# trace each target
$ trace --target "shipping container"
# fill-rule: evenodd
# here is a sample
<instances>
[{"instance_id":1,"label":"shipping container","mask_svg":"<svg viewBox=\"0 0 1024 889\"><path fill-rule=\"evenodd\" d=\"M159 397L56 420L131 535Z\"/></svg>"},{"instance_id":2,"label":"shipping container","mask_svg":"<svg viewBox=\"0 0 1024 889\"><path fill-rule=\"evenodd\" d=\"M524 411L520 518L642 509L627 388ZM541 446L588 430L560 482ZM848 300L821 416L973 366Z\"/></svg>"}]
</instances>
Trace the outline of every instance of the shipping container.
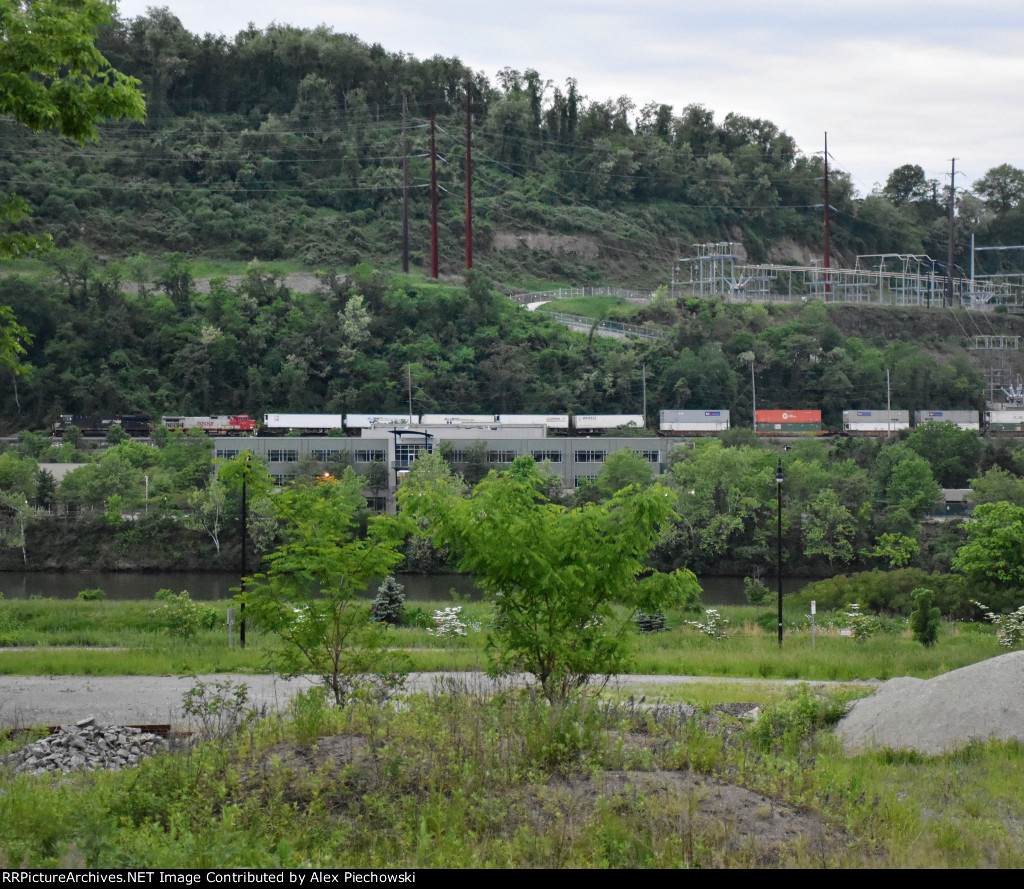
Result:
<instances>
[{"instance_id":1,"label":"shipping container","mask_svg":"<svg viewBox=\"0 0 1024 889\"><path fill-rule=\"evenodd\" d=\"M574 415L573 420L574 428L578 431L587 432L606 431L624 427L635 428L644 428L644 419L642 415L635 414L631 415Z\"/></svg>"},{"instance_id":2,"label":"shipping container","mask_svg":"<svg viewBox=\"0 0 1024 889\"><path fill-rule=\"evenodd\" d=\"M843 431L853 434L888 434L910 428L909 417L909 412L904 410L849 410L843 412Z\"/></svg>"},{"instance_id":3,"label":"shipping container","mask_svg":"<svg viewBox=\"0 0 1024 889\"><path fill-rule=\"evenodd\" d=\"M730 428L730 412L726 410L661 410L659 414L659 431L664 434L677 434L700 435L726 431Z\"/></svg>"},{"instance_id":4,"label":"shipping container","mask_svg":"<svg viewBox=\"0 0 1024 889\"><path fill-rule=\"evenodd\" d=\"M380 426L404 426L415 425L419 423L419 414L347 414L345 418L345 428L350 430L363 429L370 429Z\"/></svg>"},{"instance_id":5,"label":"shipping container","mask_svg":"<svg viewBox=\"0 0 1024 889\"><path fill-rule=\"evenodd\" d=\"M264 415L264 427L269 430L295 430L324 432L343 428L343 417L338 414L284 414L269 413Z\"/></svg>"},{"instance_id":6,"label":"shipping container","mask_svg":"<svg viewBox=\"0 0 1024 889\"><path fill-rule=\"evenodd\" d=\"M978 411L962 410L920 410L915 412L915 425L919 426L928 422L952 422L961 430L980 431L980 415Z\"/></svg>"},{"instance_id":7,"label":"shipping container","mask_svg":"<svg viewBox=\"0 0 1024 889\"><path fill-rule=\"evenodd\" d=\"M495 415L454 415L432 414L423 414L420 418L420 425L429 426L435 425L468 426L486 424L495 424Z\"/></svg>"},{"instance_id":8,"label":"shipping container","mask_svg":"<svg viewBox=\"0 0 1024 889\"><path fill-rule=\"evenodd\" d=\"M1024 432L1024 410L992 410L986 412L986 427L988 431L996 433L1005 432Z\"/></svg>"},{"instance_id":9,"label":"shipping container","mask_svg":"<svg viewBox=\"0 0 1024 889\"><path fill-rule=\"evenodd\" d=\"M569 431L569 417L566 413L561 415L539 414L503 414L495 416L499 426L544 426L551 430Z\"/></svg>"},{"instance_id":10,"label":"shipping container","mask_svg":"<svg viewBox=\"0 0 1024 889\"><path fill-rule=\"evenodd\" d=\"M793 409L795 410L760 410L755 413L755 430L758 434L773 435L821 434L821 410Z\"/></svg>"}]
</instances>

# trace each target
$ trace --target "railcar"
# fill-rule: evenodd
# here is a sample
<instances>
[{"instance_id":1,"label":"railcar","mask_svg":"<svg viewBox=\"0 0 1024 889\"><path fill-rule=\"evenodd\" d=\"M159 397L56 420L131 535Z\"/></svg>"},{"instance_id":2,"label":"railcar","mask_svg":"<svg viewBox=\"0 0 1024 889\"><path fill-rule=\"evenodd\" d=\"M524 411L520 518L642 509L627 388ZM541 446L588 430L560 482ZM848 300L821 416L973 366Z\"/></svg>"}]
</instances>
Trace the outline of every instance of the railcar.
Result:
<instances>
[{"instance_id":1,"label":"railcar","mask_svg":"<svg viewBox=\"0 0 1024 889\"><path fill-rule=\"evenodd\" d=\"M177 430L200 429L213 436L239 435L250 435L255 434L257 425L256 420L246 415L220 415L216 416L161 416L161 424L169 429Z\"/></svg>"},{"instance_id":2,"label":"railcar","mask_svg":"<svg viewBox=\"0 0 1024 889\"><path fill-rule=\"evenodd\" d=\"M120 426L124 432L133 437L147 437L150 432L150 417L142 415L116 415L112 416L61 414L51 427L52 434L56 436L62 436L72 425L80 430L85 437L97 437L106 436L112 426Z\"/></svg>"},{"instance_id":3,"label":"railcar","mask_svg":"<svg viewBox=\"0 0 1024 889\"><path fill-rule=\"evenodd\" d=\"M646 423L642 414L618 414L614 415L573 415L572 420L573 428L578 435L595 435L604 434L622 428L632 428L643 429Z\"/></svg>"},{"instance_id":4,"label":"railcar","mask_svg":"<svg viewBox=\"0 0 1024 889\"><path fill-rule=\"evenodd\" d=\"M769 436L810 435L819 435L824 434L820 410L794 409L790 410L757 410L755 416L755 431L758 435Z\"/></svg>"},{"instance_id":5,"label":"railcar","mask_svg":"<svg viewBox=\"0 0 1024 889\"><path fill-rule=\"evenodd\" d=\"M953 422L960 430L980 431L980 415L979 411L961 410L917 410L915 414L915 426L920 426L929 422Z\"/></svg>"},{"instance_id":6,"label":"railcar","mask_svg":"<svg viewBox=\"0 0 1024 889\"><path fill-rule=\"evenodd\" d=\"M1024 409L1017 410L1004 409L1000 410L988 410L985 414L985 420L986 430L990 433L997 435L1024 433Z\"/></svg>"},{"instance_id":7,"label":"railcar","mask_svg":"<svg viewBox=\"0 0 1024 889\"><path fill-rule=\"evenodd\" d=\"M848 410L843 412L843 432L852 435L886 435L910 428L910 419L909 412L904 410Z\"/></svg>"},{"instance_id":8,"label":"railcar","mask_svg":"<svg viewBox=\"0 0 1024 889\"><path fill-rule=\"evenodd\" d=\"M730 410L698 410L663 410L659 412L659 432L664 435L706 436L726 431L730 428Z\"/></svg>"},{"instance_id":9,"label":"railcar","mask_svg":"<svg viewBox=\"0 0 1024 889\"><path fill-rule=\"evenodd\" d=\"M420 414L347 414L344 418L344 425L347 430L354 431L365 429L371 429L382 426L407 426L418 425L420 421Z\"/></svg>"},{"instance_id":10,"label":"railcar","mask_svg":"<svg viewBox=\"0 0 1024 889\"><path fill-rule=\"evenodd\" d=\"M343 417L339 414L308 414L268 413L264 415L263 429L264 433L273 435L294 431L312 435L325 435L334 430L341 430L344 425Z\"/></svg>"}]
</instances>

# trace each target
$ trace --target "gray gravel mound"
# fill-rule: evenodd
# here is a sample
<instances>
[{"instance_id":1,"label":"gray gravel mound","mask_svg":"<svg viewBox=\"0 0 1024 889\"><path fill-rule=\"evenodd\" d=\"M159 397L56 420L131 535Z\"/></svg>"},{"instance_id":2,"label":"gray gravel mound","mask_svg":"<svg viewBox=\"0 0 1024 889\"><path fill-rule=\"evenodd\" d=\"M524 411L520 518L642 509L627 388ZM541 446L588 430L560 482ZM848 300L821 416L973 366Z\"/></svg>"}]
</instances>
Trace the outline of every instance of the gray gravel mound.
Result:
<instances>
[{"instance_id":1,"label":"gray gravel mound","mask_svg":"<svg viewBox=\"0 0 1024 889\"><path fill-rule=\"evenodd\" d=\"M857 701L845 718L838 723L834 731L841 736L845 749L850 753L873 748L912 749L925 754L939 754L972 742L992 739L1024 741L1024 651L1015 651L925 680L906 677L895 678L881 685L873 695Z\"/></svg>"}]
</instances>

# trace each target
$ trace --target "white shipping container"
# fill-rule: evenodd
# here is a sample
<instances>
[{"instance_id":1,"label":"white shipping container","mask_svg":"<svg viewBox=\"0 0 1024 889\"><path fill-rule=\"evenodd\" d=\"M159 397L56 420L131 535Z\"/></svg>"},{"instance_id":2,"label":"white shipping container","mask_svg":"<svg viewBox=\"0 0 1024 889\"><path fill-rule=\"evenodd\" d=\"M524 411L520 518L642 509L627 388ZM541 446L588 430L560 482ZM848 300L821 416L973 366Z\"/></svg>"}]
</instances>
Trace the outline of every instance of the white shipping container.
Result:
<instances>
[{"instance_id":1,"label":"white shipping container","mask_svg":"<svg viewBox=\"0 0 1024 889\"><path fill-rule=\"evenodd\" d=\"M495 415L453 415L431 414L423 414L420 418L420 425L443 425L462 426L467 425L490 424L495 423Z\"/></svg>"},{"instance_id":2,"label":"white shipping container","mask_svg":"<svg viewBox=\"0 0 1024 889\"><path fill-rule=\"evenodd\" d=\"M399 414L347 414L345 418L345 427L349 429L369 429L378 426L405 426L419 424L419 415Z\"/></svg>"},{"instance_id":3,"label":"white shipping container","mask_svg":"<svg viewBox=\"0 0 1024 889\"><path fill-rule=\"evenodd\" d=\"M904 410L851 410L843 412L843 427L845 431L857 433L888 433L910 428L909 417L909 412Z\"/></svg>"},{"instance_id":4,"label":"white shipping container","mask_svg":"<svg viewBox=\"0 0 1024 889\"><path fill-rule=\"evenodd\" d=\"M569 430L569 418L568 414L558 415L526 414L503 414L496 417L497 423L502 426L545 426L550 429Z\"/></svg>"},{"instance_id":5,"label":"white shipping container","mask_svg":"<svg viewBox=\"0 0 1024 889\"><path fill-rule=\"evenodd\" d=\"M953 422L960 430L980 431L980 415L978 411L960 410L920 410L915 412L915 425L921 425L928 422Z\"/></svg>"},{"instance_id":6,"label":"white shipping container","mask_svg":"<svg viewBox=\"0 0 1024 889\"><path fill-rule=\"evenodd\" d=\"M644 416L637 414L631 415L577 415L573 418L576 430L606 430L624 427L644 428Z\"/></svg>"},{"instance_id":7,"label":"white shipping container","mask_svg":"<svg viewBox=\"0 0 1024 889\"><path fill-rule=\"evenodd\" d=\"M659 414L659 429L663 432L691 432L698 434L726 431L730 428L730 412L726 410L662 410Z\"/></svg>"},{"instance_id":8,"label":"white shipping container","mask_svg":"<svg viewBox=\"0 0 1024 889\"><path fill-rule=\"evenodd\" d=\"M268 414L264 415L264 426L271 429L340 429L343 425L342 415L336 414Z\"/></svg>"}]
</instances>

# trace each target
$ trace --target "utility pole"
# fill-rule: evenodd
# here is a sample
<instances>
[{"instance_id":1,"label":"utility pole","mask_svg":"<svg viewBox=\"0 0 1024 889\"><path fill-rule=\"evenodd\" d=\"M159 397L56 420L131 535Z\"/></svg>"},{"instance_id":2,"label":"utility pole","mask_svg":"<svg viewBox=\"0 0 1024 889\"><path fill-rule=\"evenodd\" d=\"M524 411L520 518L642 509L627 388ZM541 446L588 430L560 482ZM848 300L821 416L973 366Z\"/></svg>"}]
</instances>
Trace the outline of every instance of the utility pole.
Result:
<instances>
[{"instance_id":1,"label":"utility pole","mask_svg":"<svg viewBox=\"0 0 1024 889\"><path fill-rule=\"evenodd\" d=\"M402 120L403 148L402 167L403 185L402 232L402 269L404 274L409 274L409 190L410 186L409 175L409 147L407 129L407 95L403 93Z\"/></svg>"},{"instance_id":2,"label":"utility pole","mask_svg":"<svg viewBox=\"0 0 1024 889\"><path fill-rule=\"evenodd\" d=\"M830 277L829 273L830 263L830 236L829 173L828 162L829 158L827 142L827 132L825 132L824 149L824 235L823 264L825 271L825 288L826 298L830 291Z\"/></svg>"},{"instance_id":3,"label":"utility pole","mask_svg":"<svg viewBox=\"0 0 1024 889\"><path fill-rule=\"evenodd\" d=\"M892 436L891 398L890 373L888 367L886 370L887 392L887 413L888 433L888 437Z\"/></svg>"},{"instance_id":4,"label":"utility pole","mask_svg":"<svg viewBox=\"0 0 1024 889\"><path fill-rule=\"evenodd\" d=\"M431 181L430 185L431 195L431 278L435 280L438 278L438 230L437 207L437 183L435 137L435 114L433 104L430 111L430 147Z\"/></svg>"},{"instance_id":5,"label":"utility pole","mask_svg":"<svg viewBox=\"0 0 1024 889\"><path fill-rule=\"evenodd\" d=\"M949 225L947 259L947 279L946 292L948 296L948 305L952 308L953 300L953 267L955 220L955 158L952 159L950 190L949 195Z\"/></svg>"},{"instance_id":6,"label":"utility pole","mask_svg":"<svg viewBox=\"0 0 1024 889\"><path fill-rule=\"evenodd\" d=\"M465 263L467 271L473 268L472 254L472 166L471 143L472 111L472 87L471 80L467 79L466 84L466 133L465 137L466 147L465 173L466 189L465 247Z\"/></svg>"},{"instance_id":7,"label":"utility pole","mask_svg":"<svg viewBox=\"0 0 1024 889\"><path fill-rule=\"evenodd\" d=\"M408 398L409 420L409 424L412 425L412 395L411 372L411 363L407 363L407 378Z\"/></svg>"},{"instance_id":8,"label":"utility pole","mask_svg":"<svg viewBox=\"0 0 1024 889\"><path fill-rule=\"evenodd\" d=\"M244 650L246 643L245 602L244 598L245 586L245 579L247 568L247 530L248 520L247 497L247 482L249 473L251 453L246 453L242 478L242 497L241 510L242 528L241 551L241 573L240 592L241 596L240 613L240 647Z\"/></svg>"},{"instance_id":9,"label":"utility pole","mask_svg":"<svg viewBox=\"0 0 1024 889\"><path fill-rule=\"evenodd\" d=\"M646 384L646 365L642 364L642 382L643 404L643 415L645 426L647 421L647 407Z\"/></svg>"}]
</instances>

